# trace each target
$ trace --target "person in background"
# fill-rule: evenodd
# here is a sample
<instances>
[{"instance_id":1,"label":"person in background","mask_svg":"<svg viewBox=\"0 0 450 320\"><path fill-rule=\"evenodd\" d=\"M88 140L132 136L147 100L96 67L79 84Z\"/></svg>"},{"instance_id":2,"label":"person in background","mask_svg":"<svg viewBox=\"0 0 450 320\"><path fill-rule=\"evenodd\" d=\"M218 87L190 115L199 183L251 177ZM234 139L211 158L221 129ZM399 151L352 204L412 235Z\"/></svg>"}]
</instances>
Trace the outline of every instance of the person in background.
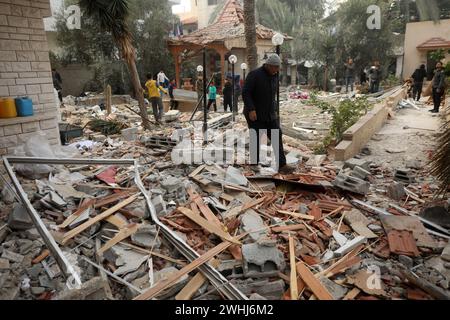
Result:
<instances>
[{"instance_id":1,"label":"person in background","mask_svg":"<svg viewBox=\"0 0 450 320\"><path fill-rule=\"evenodd\" d=\"M166 88L166 83L170 81L168 77L165 74L163 70L162 70L158 73L157 78L158 85L164 88Z\"/></svg>"},{"instance_id":2,"label":"person in background","mask_svg":"<svg viewBox=\"0 0 450 320\"><path fill-rule=\"evenodd\" d=\"M424 64L423 64L417 69L416 69L412 76L413 82L413 99L417 101L420 101L424 80L427 76L427 74L426 69Z\"/></svg>"},{"instance_id":3,"label":"person in background","mask_svg":"<svg viewBox=\"0 0 450 320\"><path fill-rule=\"evenodd\" d=\"M291 173L294 169L287 165L286 158L284 151L279 118L276 111L277 107L276 98L278 87L277 75L280 70L281 60L279 56L275 54L271 54L263 66L255 70L251 71L246 79L243 90L244 110L244 115L247 121L250 132L250 163L253 165L258 165L260 161L260 141L263 134L266 133L271 142L275 157L278 172L283 173Z\"/></svg>"},{"instance_id":4,"label":"person in background","mask_svg":"<svg viewBox=\"0 0 450 320\"><path fill-rule=\"evenodd\" d=\"M360 75L360 84L363 85L367 83L367 77L366 70L364 69L362 69Z\"/></svg>"},{"instance_id":5,"label":"person in background","mask_svg":"<svg viewBox=\"0 0 450 320\"><path fill-rule=\"evenodd\" d=\"M199 75L196 81L195 85L195 89L197 93L198 97L198 101L201 101L203 98L203 77L200 75Z\"/></svg>"},{"instance_id":6,"label":"person in background","mask_svg":"<svg viewBox=\"0 0 450 320\"><path fill-rule=\"evenodd\" d=\"M443 65L440 61L436 65L436 69L432 84L432 94L434 105L434 109L430 110L430 112L435 113L439 113L440 106L442 101L442 97L444 96L445 92L446 83L445 82L445 74L443 69Z\"/></svg>"},{"instance_id":7,"label":"person in background","mask_svg":"<svg viewBox=\"0 0 450 320\"><path fill-rule=\"evenodd\" d=\"M229 107L230 113L232 110L232 86L231 79L229 78L227 78L223 89L224 106L224 110L226 113Z\"/></svg>"},{"instance_id":8,"label":"person in background","mask_svg":"<svg viewBox=\"0 0 450 320\"><path fill-rule=\"evenodd\" d=\"M169 84L168 89L170 100L170 110L177 110L178 108L178 101L175 100L173 92L176 88L176 84L175 80L172 80Z\"/></svg>"},{"instance_id":9,"label":"person in background","mask_svg":"<svg viewBox=\"0 0 450 320\"><path fill-rule=\"evenodd\" d=\"M348 93L348 89L350 85L352 93L354 90L354 78L355 66L353 60L354 59L349 58L348 62L344 64L345 68L345 75L346 89L346 93Z\"/></svg>"},{"instance_id":10,"label":"person in background","mask_svg":"<svg viewBox=\"0 0 450 320\"><path fill-rule=\"evenodd\" d=\"M208 104L207 108L209 111L212 104L214 105L214 111L217 112L217 105L216 101L217 95L217 89L215 86L214 81L212 81L208 89Z\"/></svg>"},{"instance_id":11,"label":"person in background","mask_svg":"<svg viewBox=\"0 0 450 320\"><path fill-rule=\"evenodd\" d=\"M63 105L62 88L62 80L61 76L54 67L52 70L52 75L53 85L56 90L58 94L58 98L60 102L61 105Z\"/></svg>"},{"instance_id":12,"label":"person in background","mask_svg":"<svg viewBox=\"0 0 450 320\"><path fill-rule=\"evenodd\" d=\"M369 72L370 86L370 93L378 93L382 75L381 72L381 70L379 61L375 61L374 66L373 65Z\"/></svg>"},{"instance_id":13,"label":"person in background","mask_svg":"<svg viewBox=\"0 0 450 320\"><path fill-rule=\"evenodd\" d=\"M161 124L164 111L164 109L162 99L160 92L160 91L166 94L167 94L167 91L154 80L152 74L150 73L145 77L147 77L147 81L145 85L148 91L148 95L151 103L155 120L157 123Z\"/></svg>"}]
</instances>

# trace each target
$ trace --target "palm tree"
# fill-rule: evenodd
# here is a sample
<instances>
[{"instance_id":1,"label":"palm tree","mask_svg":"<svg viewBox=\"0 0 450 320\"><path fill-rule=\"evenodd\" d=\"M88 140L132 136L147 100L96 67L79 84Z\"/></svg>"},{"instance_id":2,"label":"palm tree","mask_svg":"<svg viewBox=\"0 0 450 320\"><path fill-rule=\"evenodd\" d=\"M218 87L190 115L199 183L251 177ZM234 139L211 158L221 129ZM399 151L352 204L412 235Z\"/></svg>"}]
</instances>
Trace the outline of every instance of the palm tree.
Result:
<instances>
[{"instance_id":1,"label":"palm tree","mask_svg":"<svg viewBox=\"0 0 450 320\"><path fill-rule=\"evenodd\" d=\"M128 67L135 93L139 103L140 113L144 128L151 129L146 107L145 107L142 87L140 81L136 65L136 51L132 43L132 36L127 23L127 19L130 13L128 0L80 0L80 5L86 15L92 18L99 23L101 28L112 35L114 41L119 49L121 55Z\"/></svg>"},{"instance_id":2,"label":"palm tree","mask_svg":"<svg viewBox=\"0 0 450 320\"><path fill-rule=\"evenodd\" d=\"M441 188L440 192L445 195L445 194L450 188L450 120L448 120L441 129L443 133L439 139L438 146L434 155L431 163L432 167L431 172L434 175L440 180L441 184Z\"/></svg>"},{"instance_id":3,"label":"palm tree","mask_svg":"<svg viewBox=\"0 0 450 320\"><path fill-rule=\"evenodd\" d=\"M245 35L247 51L247 60L250 70L255 70L258 66L258 59L256 43L257 40L256 29L255 0L244 0L244 15Z\"/></svg>"}]
</instances>

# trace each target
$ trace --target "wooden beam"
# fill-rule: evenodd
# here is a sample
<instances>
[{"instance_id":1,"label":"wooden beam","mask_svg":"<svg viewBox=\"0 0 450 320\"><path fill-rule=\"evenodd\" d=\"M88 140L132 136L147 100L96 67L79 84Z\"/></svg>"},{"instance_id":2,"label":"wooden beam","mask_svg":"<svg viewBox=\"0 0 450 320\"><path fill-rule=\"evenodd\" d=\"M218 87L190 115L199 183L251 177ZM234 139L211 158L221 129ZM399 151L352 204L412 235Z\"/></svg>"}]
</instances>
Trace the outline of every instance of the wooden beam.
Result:
<instances>
[{"instance_id":1,"label":"wooden beam","mask_svg":"<svg viewBox=\"0 0 450 320\"><path fill-rule=\"evenodd\" d=\"M353 300L361 291L360 289L355 287L344 296L343 300Z\"/></svg>"},{"instance_id":2,"label":"wooden beam","mask_svg":"<svg viewBox=\"0 0 450 320\"><path fill-rule=\"evenodd\" d=\"M98 254L101 255L106 251L118 243L127 238L133 234L136 233L139 227L139 224L134 223L127 226L122 229L111 239L102 247L98 250Z\"/></svg>"},{"instance_id":3,"label":"wooden beam","mask_svg":"<svg viewBox=\"0 0 450 320\"><path fill-rule=\"evenodd\" d=\"M282 210L278 210L277 212L283 214L292 216L292 217L304 220L314 220L315 218L314 216L303 214L295 212L291 212Z\"/></svg>"},{"instance_id":4,"label":"wooden beam","mask_svg":"<svg viewBox=\"0 0 450 320\"><path fill-rule=\"evenodd\" d=\"M302 279L305 283L311 290L316 297L320 300L334 300L332 296L329 292L320 282L303 262L301 262L297 264L297 271Z\"/></svg>"},{"instance_id":5,"label":"wooden beam","mask_svg":"<svg viewBox=\"0 0 450 320\"><path fill-rule=\"evenodd\" d=\"M190 300L193 296L202 286L207 280L205 276L200 272L198 272L188 283L175 297L175 300ZM217 268L220 264L220 260L216 259L211 259L210 264L213 268Z\"/></svg>"},{"instance_id":6,"label":"wooden beam","mask_svg":"<svg viewBox=\"0 0 450 320\"><path fill-rule=\"evenodd\" d=\"M197 215L190 210L186 208L181 207L177 210L194 222L209 232L218 236L224 240L229 241L235 244L240 245L241 243L237 241L229 234L218 227L214 224L205 219L198 215Z\"/></svg>"},{"instance_id":7,"label":"wooden beam","mask_svg":"<svg viewBox=\"0 0 450 320\"><path fill-rule=\"evenodd\" d=\"M294 240L292 236L290 234L289 239L289 244L290 264L290 292L291 300L298 300L299 293L298 292L297 282L296 263L295 251Z\"/></svg>"},{"instance_id":8,"label":"wooden beam","mask_svg":"<svg viewBox=\"0 0 450 320\"><path fill-rule=\"evenodd\" d=\"M62 244L68 243L66 242L71 239L91 226L96 223L104 219L113 214L120 209L128 205L136 200L140 193L138 193L117 204L111 208L93 218L89 220L77 227L64 234L62 242Z\"/></svg>"},{"instance_id":9,"label":"wooden beam","mask_svg":"<svg viewBox=\"0 0 450 320\"><path fill-rule=\"evenodd\" d=\"M195 202L201 212L208 221L215 224L218 227L224 230L225 230L224 226L223 225L217 217L209 208L203 201L203 200L192 188L188 188L188 193L192 201Z\"/></svg>"},{"instance_id":10,"label":"wooden beam","mask_svg":"<svg viewBox=\"0 0 450 320\"><path fill-rule=\"evenodd\" d=\"M302 230L306 229L305 225L301 224L296 224L298 225L294 225L280 226L272 227L272 231L278 233L288 231L293 231Z\"/></svg>"},{"instance_id":11,"label":"wooden beam","mask_svg":"<svg viewBox=\"0 0 450 320\"><path fill-rule=\"evenodd\" d=\"M266 197L264 196L260 198L249 202L245 203L240 210L240 212L245 212L245 211L258 205L266 200Z\"/></svg>"},{"instance_id":12,"label":"wooden beam","mask_svg":"<svg viewBox=\"0 0 450 320\"><path fill-rule=\"evenodd\" d=\"M210 250L177 272L173 274L166 279L160 282L153 287L147 290L143 293L133 299L136 300L150 300L156 296L164 290L172 285L182 277L196 269L210 260L214 257L222 252L233 244L230 242L223 242ZM248 234L244 233L236 238L236 241L241 239Z\"/></svg>"}]
</instances>

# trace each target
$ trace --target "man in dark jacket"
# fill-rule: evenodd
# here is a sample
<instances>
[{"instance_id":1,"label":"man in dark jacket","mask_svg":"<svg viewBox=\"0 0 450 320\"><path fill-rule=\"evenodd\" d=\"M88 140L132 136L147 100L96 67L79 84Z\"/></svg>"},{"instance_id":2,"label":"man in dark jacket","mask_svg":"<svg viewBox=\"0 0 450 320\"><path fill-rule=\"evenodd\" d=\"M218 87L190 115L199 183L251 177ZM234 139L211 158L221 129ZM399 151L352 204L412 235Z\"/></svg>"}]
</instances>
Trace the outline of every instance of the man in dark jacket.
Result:
<instances>
[{"instance_id":1,"label":"man in dark jacket","mask_svg":"<svg viewBox=\"0 0 450 320\"><path fill-rule=\"evenodd\" d=\"M413 89L413 99L419 101L420 101L423 86L424 80L427 76L426 69L424 64L423 64L419 67L421 68L416 69L412 76L413 80L414 80Z\"/></svg>"},{"instance_id":2,"label":"man in dark jacket","mask_svg":"<svg viewBox=\"0 0 450 320\"><path fill-rule=\"evenodd\" d=\"M276 97L278 87L277 77L281 64L281 58L277 55L272 53L268 58L265 64L261 67L249 73L243 89L244 112L250 131L250 161L252 165L258 165L260 158L260 139L265 132L271 141L278 167L280 173L288 173L293 169L286 165L286 158L284 152L282 140L282 133L280 127L280 122L277 114Z\"/></svg>"},{"instance_id":3,"label":"man in dark jacket","mask_svg":"<svg viewBox=\"0 0 450 320\"><path fill-rule=\"evenodd\" d=\"M370 93L378 93L382 75L381 72L380 63L377 61L375 61L374 66L370 69L369 73L370 85Z\"/></svg>"},{"instance_id":4,"label":"man in dark jacket","mask_svg":"<svg viewBox=\"0 0 450 320\"><path fill-rule=\"evenodd\" d=\"M231 79L229 78L227 78L223 89L224 106L224 110L226 113L229 107L230 113L232 110L232 86Z\"/></svg>"},{"instance_id":5,"label":"man in dark jacket","mask_svg":"<svg viewBox=\"0 0 450 320\"><path fill-rule=\"evenodd\" d=\"M443 68L443 64L439 61L436 66L436 71L433 79L432 88L432 93L434 105L434 109L429 112L435 113L439 113L439 109L442 101L442 98L445 92L444 93L445 87L445 76Z\"/></svg>"}]
</instances>

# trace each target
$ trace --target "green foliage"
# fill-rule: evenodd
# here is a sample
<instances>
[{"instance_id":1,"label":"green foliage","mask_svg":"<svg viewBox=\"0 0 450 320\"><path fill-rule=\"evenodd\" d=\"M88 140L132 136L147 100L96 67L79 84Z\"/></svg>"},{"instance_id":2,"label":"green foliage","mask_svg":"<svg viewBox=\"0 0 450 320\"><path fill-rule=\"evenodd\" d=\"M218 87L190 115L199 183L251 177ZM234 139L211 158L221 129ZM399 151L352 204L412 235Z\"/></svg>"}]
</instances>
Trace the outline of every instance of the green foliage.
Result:
<instances>
[{"instance_id":1,"label":"green foliage","mask_svg":"<svg viewBox=\"0 0 450 320\"><path fill-rule=\"evenodd\" d=\"M446 76L450 77L450 62L447 62L447 63L444 68L444 73L445 71ZM448 83L450 83L449 81Z\"/></svg>"},{"instance_id":2,"label":"green foliage","mask_svg":"<svg viewBox=\"0 0 450 320\"><path fill-rule=\"evenodd\" d=\"M121 130L127 128L127 125L121 122L115 121L108 121L100 119L95 119L87 123L85 127L87 127L96 132L100 132L106 136L121 133Z\"/></svg>"},{"instance_id":3,"label":"green foliage","mask_svg":"<svg viewBox=\"0 0 450 320\"><path fill-rule=\"evenodd\" d=\"M445 58L446 50L442 49L438 49L438 50L433 51L429 53L429 57L433 60L436 61L440 61L444 59Z\"/></svg>"},{"instance_id":4,"label":"green foliage","mask_svg":"<svg viewBox=\"0 0 450 320\"><path fill-rule=\"evenodd\" d=\"M387 87L393 87L398 85L402 83L400 79L394 75L390 74L386 79L381 82L382 86Z\"/></svg>"},{"instance_id":5,"label":"green foliage","mask_svg":"<svg viewBox=\"0 0 450 320\"><path fill-rule=\"evenodd\" d=\"M311 104L320 108L323 112L327 112L331 114L332 120L329 133L321 143L315 148L315 152L319 154L326 152L326 149L334 142L339 143L343 138L344 132L357 122L363 114L368 113L369 105L367 98L363 97L352 100L348 99L343 100L336 105L334 104L319 100L314 92L310 99Z\"/></svg>"}]
</instances>

